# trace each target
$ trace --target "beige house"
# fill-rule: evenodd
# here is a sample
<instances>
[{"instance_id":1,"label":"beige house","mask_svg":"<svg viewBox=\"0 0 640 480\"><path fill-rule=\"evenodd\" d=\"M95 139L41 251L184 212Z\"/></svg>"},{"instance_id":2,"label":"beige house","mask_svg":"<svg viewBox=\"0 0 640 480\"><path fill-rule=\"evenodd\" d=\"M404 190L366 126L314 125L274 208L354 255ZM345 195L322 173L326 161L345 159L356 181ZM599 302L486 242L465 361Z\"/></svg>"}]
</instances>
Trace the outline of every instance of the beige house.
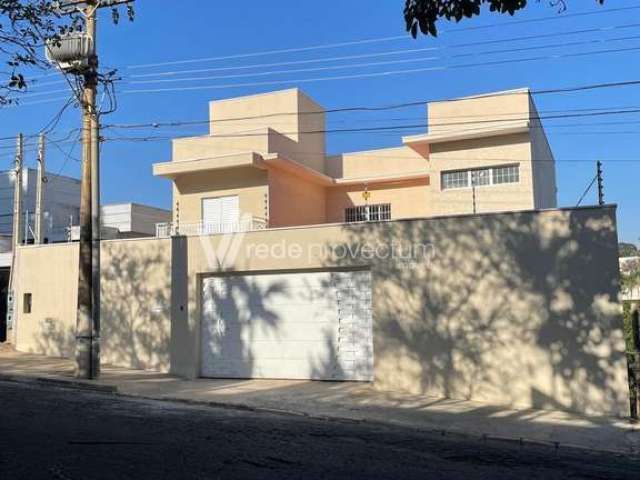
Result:
<instances>
[{"instance_id":1,"label":"beige house","mask_svg":"<svg viewBox=\"0 0 640 480\"><path fill-rule=\"evenodd\" d=\"M325 109L299 90L293 89L276 92L210 102L210 135L173 140L173 161L154 165L154 174L173 180L173 224L162 231L189 234L210 233L217 229L246 230L369 220L388 220L456 214L554 208L556 204L555 166L553 157L528 89L428 104L428 133L401 138L403 146L329 156L325 152Z\"/></svg>"},{"instance_id":2,"label":"beige house","mask_svg":"<svg viewBox=\"0 0 640 480\"><path fill-rule=\"evenodd\" d=\"M326 157L323 109L296 89L212 103L212 135L174 141L173 161L154 165L154 173L173 179L173 220L158 227L158 238L104 241L101 245L101 354L103 363L172 373L183 377L311 379L372 382L377 388L500 404L621 415L628 413L628 387L618 290L617 236L615 206L556 209L553 160L527 90L429 105L430 133L404 138L402 147ZM22 246L17 253L15 344L19 350L61 356L73 356L77 297L78 244Z\"/></svg>"}]
</instances>

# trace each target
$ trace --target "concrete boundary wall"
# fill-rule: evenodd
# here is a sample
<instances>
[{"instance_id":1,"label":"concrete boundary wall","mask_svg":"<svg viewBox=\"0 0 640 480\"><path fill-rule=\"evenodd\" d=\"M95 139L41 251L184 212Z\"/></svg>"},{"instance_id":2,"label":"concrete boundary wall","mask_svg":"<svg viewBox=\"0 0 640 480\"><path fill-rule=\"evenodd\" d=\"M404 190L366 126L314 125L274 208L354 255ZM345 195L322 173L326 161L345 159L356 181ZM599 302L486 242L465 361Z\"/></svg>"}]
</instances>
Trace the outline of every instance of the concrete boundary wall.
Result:
<instances>
[{"instance_id":1,"label":"concrete boundary wall","mask_svg":"<svg viewBox=\"0 0 640 480\"><path fill-rule=\"evenodd\" d=\"M379 388L516 406L570 410L590 413L626 415L628 411L628 390L618 282L617 239L615 207L581 208L392 221L379 223L288 228L238 234L158 240L109 241L103 243L103 360L111 364L171 372L186 377L196 377L199 371L200 291L202 277L215 272L270 272L363 267L372 270L375 382ZM67 356L74 323L77 245L54 245L19 249L17 344L18 350ZM264 311L250 312L251 328L278 328L278 321ZM252 305L265 305L271 292L259 292L249 281L241 293L259 300ZM22 299L25 292L32 293L32 314L22 314Z\"/></svg>"}]
</instances>

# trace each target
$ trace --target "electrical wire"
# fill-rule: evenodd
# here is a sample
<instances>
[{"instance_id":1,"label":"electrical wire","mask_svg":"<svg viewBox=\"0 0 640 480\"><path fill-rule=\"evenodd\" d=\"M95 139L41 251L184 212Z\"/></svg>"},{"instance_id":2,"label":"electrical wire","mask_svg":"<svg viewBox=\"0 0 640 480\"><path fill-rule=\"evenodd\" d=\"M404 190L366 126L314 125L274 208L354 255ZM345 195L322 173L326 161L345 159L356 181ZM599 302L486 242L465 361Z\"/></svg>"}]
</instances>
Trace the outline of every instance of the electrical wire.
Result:
<instances>
[{"instance_id":1,"label":"electrical wire","mask_svg":"<svg viewBox=\"0 0 640 480\"><path fill-rule=\"evenodd\" d=\"M409 39L408 33L400 36L381 37L368 39L331 43L302 47L279 49L222 56L177 60L162 62L144 64L130 65L126 68L132 69L153 68L161 66L166 66L197 63L246 58L262 56L301 52L367 44L393 41L403 39ZM472 26L440 31L446 34L467 31L489 29L498 27L503 28L509 25L517 25L559 20L596 15L600 15L640 9L640 6L632 6L586 12L580 12L551 17L547 16L530 19L512 21L507 24L501 23L486 25Z\"/></svg>"},{"instance_id":2,"label":"electrical wire","mask_svg":"<svg viewBox=\"0 0 640 480\"><path fill-rule=\"evenodd\" d=\"M593 186L597 179L597 175L596 174L584 192L581 196L576 205L576 207L580 206L580 205L586 196Z\"/></svg>"},{"instance_id":3,"label":"electrical wire","mask_svg":"<svg viewBox=\"0 0 640 480\"><path fill-rule=\"evenodd\" d=\"M424 67L409 69L343 75L268 81L227 84L217 84L197 86L162 88L134 89L124 90L123 94L142 94L225 89L248 87L298 84L331 81L382 77L402 75L417 73L451 71L461 69L533 62L548 60L556 60L617 53L640 51L640 47L630 47L626 48L597 50L575 53L570 53L523 58L464 64L430 67Z\"/></svg>"},{"instance_id":4,"label":"electrical wire","mask_svg":"<svg viewBox=\"0 0 640 480\"><path fill-rule=\"evenodd\" d=\"M130 84L191 81L218 79L237 78L320 71L377 66L425 61L444 60L459 58L520 52L532 50L573 47L583 45L633 40L640 38L639 36L603 38L571 42L548 44L498 50L491 50L443 56L437 56L378 62L326 66L313 68L293 69L241 74L189 78L153 79L148 78L156 76L164 77L192 73L206 73L207 71L234 70L269 66L269 64L251 66L227 67L220 69L206 69L166 72L159 72L154 74L136 75L131 76ZM640 23L628 24L573 31L556 32L547 34L527 36L453 45L404 50L396 50L387 52L320 59L305 60L294 62L281 62L270 65L274 66L314 63L337 60L367 58L429 51L446 50L496 44L503 44L525 40L560 37L579 34L608 31L631 28L638 28Z\"/></svg>"}]
</instances>

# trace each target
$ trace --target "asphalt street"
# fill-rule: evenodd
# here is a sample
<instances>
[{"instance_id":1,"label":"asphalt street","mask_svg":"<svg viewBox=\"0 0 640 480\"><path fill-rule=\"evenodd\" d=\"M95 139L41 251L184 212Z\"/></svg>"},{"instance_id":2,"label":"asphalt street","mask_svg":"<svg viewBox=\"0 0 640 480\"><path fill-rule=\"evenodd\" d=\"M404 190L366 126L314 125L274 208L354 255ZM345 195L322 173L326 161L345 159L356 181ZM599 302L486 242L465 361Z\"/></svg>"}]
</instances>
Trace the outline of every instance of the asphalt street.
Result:
<instances>
[{"instance_id":1,"label":"asphalt street","mask_svg":"<svg viewBox=\"0 0 640 480\"><path fill-rule=\"evenodd\" d=\"M285 415L125 398L108 394L0 381L0 479L158 479L275 478L506 479L640 479L640 458L576 450L470 438L382 425L321 420Z\"/></svg>"}]
</instances>

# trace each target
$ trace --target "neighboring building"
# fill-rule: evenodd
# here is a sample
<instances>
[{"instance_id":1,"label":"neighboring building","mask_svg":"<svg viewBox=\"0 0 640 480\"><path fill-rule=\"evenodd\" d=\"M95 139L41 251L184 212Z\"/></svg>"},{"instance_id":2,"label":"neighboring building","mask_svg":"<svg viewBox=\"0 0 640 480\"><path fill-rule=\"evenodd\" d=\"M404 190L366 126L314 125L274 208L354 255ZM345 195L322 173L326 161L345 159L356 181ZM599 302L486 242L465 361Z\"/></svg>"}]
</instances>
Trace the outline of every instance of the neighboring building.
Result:
<instances>
[{"instance_id":1,"label":"neighboring building","mask_svg":"<svg viewBox=\"0 0 640 480\"><path fill-rule=\"evenodd\" d=\"M120 204L110 204L102 206L101 216L102 226L102 239L129 238L139 238L156 236L158 225L163 225L171 221L171 212L167 210L134 203L122 203ZM74 241L79 239L79 227L75 225L72 229L71 238Z\"/></svg>"},{"instance_id":2,"label":"neighboring building","mask_svg":"<svg viewBox=\"0 0 640 480\"><path fill-rule=\"evenodd\" d=\"M632 271L640 271L640 257L636 256L637 257L622 257L619 259L621 275L628 275ZM640 301L640 284L629 288L623 288L621 291L621 300L626 301Z\"/></svg>"},{"instance_id":3,"label":"neighboring building","mask_svg":"<svg viewBox=\"0 0 640 480\"><path fill-rule=\"evenodd\" d=\"M79 222L80 181L71 177L47 173L45 177L47 181L44 186L43 231L43 238L46 243L51 243L68 240L68 227ZM38 179L37 169L25 169L23 175L23 199L22 206L23 218L21 223L23 230L22 238L27 239L27 243L34 242L36 191ZM0 235L11 237L13 233L13 220L15 171L10 171L0 172Z\"/></svg>"},{"instance_id":4,"label":"neighboring building","mask_svg":"<svg viewBox=\"0 0 640 480\"><path fill-rule=\"evenodd\" d=\"M402 146L327 156L325 150L325 109L298 89L263 94L210 102L210 135L173 140L173 161L154 165L154 174L173 180L173 228L160 232L192 234L370 220L389 220L457 214L556 208L555 162L528 89L444 102L429 103L428 109L429 133L402 137Z\"/></svg>"}]
</instances>

